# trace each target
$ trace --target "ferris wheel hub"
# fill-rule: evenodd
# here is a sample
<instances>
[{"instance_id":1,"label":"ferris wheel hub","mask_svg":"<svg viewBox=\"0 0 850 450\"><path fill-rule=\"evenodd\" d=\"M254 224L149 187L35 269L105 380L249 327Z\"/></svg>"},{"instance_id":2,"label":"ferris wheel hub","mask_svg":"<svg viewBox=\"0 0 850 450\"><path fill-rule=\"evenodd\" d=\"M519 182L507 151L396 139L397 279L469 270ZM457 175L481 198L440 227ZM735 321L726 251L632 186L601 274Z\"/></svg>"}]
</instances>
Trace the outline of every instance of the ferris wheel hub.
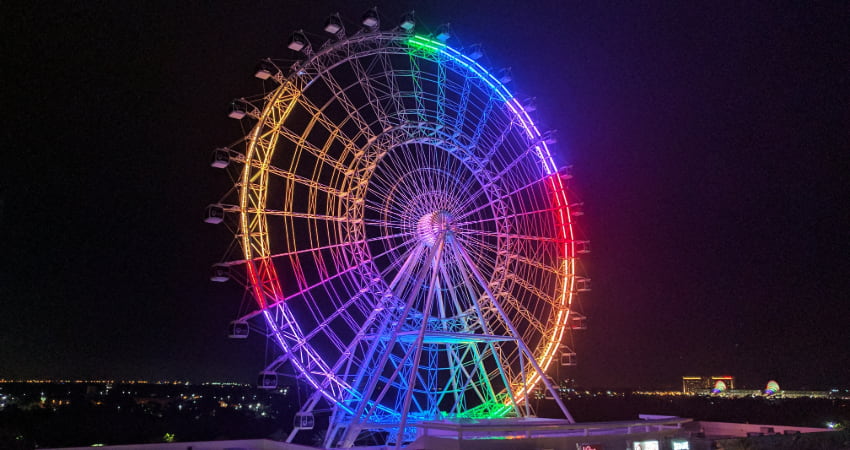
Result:
<instances>
[{"instance_id":1,"label":"ferris wheel hub","mask_svg":"<svg viewBox=\"0 0 850 450\"><path fill-rule=\"evenodd\" d=\"M442 235L444 239L450 238L453 234L455 230L454 217L447 211L440 210L428 213L422 216L418 222L417 227L417 233L420 239L426 246L431 247L435 244Z\"/></svg>"}]
</instances>

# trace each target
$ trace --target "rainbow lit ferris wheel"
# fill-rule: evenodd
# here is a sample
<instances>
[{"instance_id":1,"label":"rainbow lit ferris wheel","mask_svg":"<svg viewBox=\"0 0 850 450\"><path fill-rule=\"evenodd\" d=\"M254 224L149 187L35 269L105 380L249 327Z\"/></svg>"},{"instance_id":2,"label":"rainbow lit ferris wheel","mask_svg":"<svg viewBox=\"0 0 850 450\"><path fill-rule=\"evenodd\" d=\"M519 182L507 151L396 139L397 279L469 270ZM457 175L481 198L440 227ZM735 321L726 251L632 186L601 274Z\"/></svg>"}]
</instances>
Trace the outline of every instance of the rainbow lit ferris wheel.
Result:
<instances>
[{"instance_id":1,"label":"rainbow lit ferris wheel","mask_svg":"<svg viewBox=\"0 0 850 450\"><path fill-rule=\"evenodd\" d=\"M296 417L294 433L314 427L313 413L330 405L330 422L324 445L348 447L365 433L379 433L396 446L413 440L417 424L427 420L531 416L529 393L541 388L550 391L569 420L573 420L545 373L555 364L572 365L574 354L567 343L570 330L584 328L584 317L572 308L577 293L588 289L589 280L576 275L577 255L588 251L587 242L576 238L573 219L577 212L566 185L569 171L555 167L548 147L555 142L550 132L541 132L531 119L532 105L519 102L506 88L510 72L493 75L475 61L483 55L476 46L460 52L447 45L447 27L427 36L415 34L413 16L407 14L396 28L382 32L376 10L368 10L350 35L339 15L330 16L324 30L334 37L315 49L304 32L294 32L287 46L304 57L293 63L267 59L259 64L255 75L273 85L267 94L233 101L229 116L257 121L249 133L238 142L215 151L212 166L233 170L235 186L222 200L207 207L207 222L230 224L241 254L214 266L214 281L242 280L254 306L231 324L230 337L245 338L250 327L258 327L279 351L261 374L260 386L274 388L283 366L291 367L313 392Z\"/></svg>"}]
</instances>

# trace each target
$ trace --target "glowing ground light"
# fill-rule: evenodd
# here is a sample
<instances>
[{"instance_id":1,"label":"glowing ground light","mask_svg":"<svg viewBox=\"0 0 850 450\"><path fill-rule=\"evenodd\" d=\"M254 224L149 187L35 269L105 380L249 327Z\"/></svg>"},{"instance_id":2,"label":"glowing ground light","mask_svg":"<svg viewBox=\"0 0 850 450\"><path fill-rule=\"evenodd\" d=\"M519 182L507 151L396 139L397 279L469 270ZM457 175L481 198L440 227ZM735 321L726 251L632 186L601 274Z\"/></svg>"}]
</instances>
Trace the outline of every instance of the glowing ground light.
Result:
<instances>
[{"instance_id":1,"label":"glowing ground light","mask_svg":"<svg viewBox=\"0 0 850 450\"><path fill-rule=\"evenodd\" d=\"M273 65L266 64L263 75L280 83L274 91L256 100L244 100L247 113L259 121L242 142L232 145L228 154L243 166L235 189L235 204L221 203L225 212L239 214L237 238L241 244L248 288L259 309L239 319L262 318L279 354L262 373L274 374L287 364L315 391L299 412L305 419L325 398L335 410L325 445L349 446L365 430L383 430L390 441L406 442L418 421L442 418L480 418L529 415L528 393L543 385L553 394L567 417L573 420L545 375L564 341L576 287L576 246L567 188L553 161L547 142L523 107L502 83L475 61L439 41L401 32L356 33L313 51L304 38L301 49L311 49L307 59L293 66L287 76L275 75Z\"/></svg>"}]
</instances>

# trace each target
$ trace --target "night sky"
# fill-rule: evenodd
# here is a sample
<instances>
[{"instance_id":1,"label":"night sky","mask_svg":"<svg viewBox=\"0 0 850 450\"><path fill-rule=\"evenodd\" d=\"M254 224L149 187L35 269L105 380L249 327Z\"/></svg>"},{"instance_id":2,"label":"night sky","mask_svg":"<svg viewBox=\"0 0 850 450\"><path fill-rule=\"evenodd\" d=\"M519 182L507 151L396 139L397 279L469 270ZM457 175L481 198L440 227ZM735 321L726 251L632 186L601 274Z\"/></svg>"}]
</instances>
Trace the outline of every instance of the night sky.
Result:
<instances>
[{"instance_id":1,"label":"night sky","mask_svg":"<svg viewBox=\"0 0 850 450\"><path fill-rule=\"evenodd\" d=\"M413 8L424 30L449 21L456 35L451 46L483 43L491 68L513 67L515 93L537 99L540 124L559 130L558 162L575 165L575 188L586 205L580 224L594 250L583 262L595 289L581 300L591 328L576 337L579 365L572 374L581 385L608 387L677 387L683 375L734 374L737 386L757 388L774 378L786 389L850 386L850 222L847 211L850 163L850 3L742 2L641 6L613 3L532 2L534 6L516 7L512 1L401 2L378 6L386 24ZM54 3L2 2L2 43L3 162L0 183L0 249L0 378L126 378L252 381L263 366L266 343L256 336L245 343L226 339L225 328L239 311L240 288L208 282L209 266L220 258L231 239L225 229L202 223L203 207L219 199L230 185L224 173L208 167L211 150L239 139L249 125L225 117L229 100L262 92L262 83L251 76L255 62L264 57L290 57L284 41L294 28L320 33L325 15L336 11L353 20L375 2L268 1L264 2L126 2L100 1Z\"/></svg>"}]
</instances>

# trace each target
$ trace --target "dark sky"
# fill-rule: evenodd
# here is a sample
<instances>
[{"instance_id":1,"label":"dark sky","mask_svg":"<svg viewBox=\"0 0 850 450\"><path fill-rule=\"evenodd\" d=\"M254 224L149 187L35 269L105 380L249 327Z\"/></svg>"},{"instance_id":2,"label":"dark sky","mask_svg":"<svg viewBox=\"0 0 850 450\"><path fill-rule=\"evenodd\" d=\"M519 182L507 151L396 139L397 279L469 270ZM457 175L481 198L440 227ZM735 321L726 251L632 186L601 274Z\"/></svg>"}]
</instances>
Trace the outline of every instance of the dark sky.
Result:
<instances>
[{"instance_id":1,"label":"dark sky","mask_svg":"<svg viewBox=\"0 0 850 450\"><path fill-rule=\"evenodd\" d=\"M509 1L400 2L378 7L387 22L411 8L428 27L451 21L459 45L482 42L494 67L513 66L515 92L538 99L538 115L544 127L559 129L558 160L575 165L576 188L587 205L581 228L592 239L593 253L583 262L595 289L581 300L591 327L576 339L579 364L574 373L581 385L614 387L677 386L683 374L732 374L741 386L759 387L774 377L785 388L850 386L850 221L847 214L850 141L850 7L847 2L706 2L698 7L682 1L639 6L622 3L549 1L519 8ZM265 341L230 342L223 331L239 309L240 289L208 282L209 266L222 255L230 239L224 230L201 222L203 206L220 198L229 183L208 164L211 149L241 138L244 128L224 114L229 99L261 92L262 86L250 73L259 58L285 55L285 39L293 28L320 32L325 14L337 11L353 19L374 2L267 1L263 2L151 2L77 1L61 3L2 2L2 49L3 161L0 197L3 261L0 274L0 377L96 377L251 381L264 364Z\"/></svg>"}]
</instances>

